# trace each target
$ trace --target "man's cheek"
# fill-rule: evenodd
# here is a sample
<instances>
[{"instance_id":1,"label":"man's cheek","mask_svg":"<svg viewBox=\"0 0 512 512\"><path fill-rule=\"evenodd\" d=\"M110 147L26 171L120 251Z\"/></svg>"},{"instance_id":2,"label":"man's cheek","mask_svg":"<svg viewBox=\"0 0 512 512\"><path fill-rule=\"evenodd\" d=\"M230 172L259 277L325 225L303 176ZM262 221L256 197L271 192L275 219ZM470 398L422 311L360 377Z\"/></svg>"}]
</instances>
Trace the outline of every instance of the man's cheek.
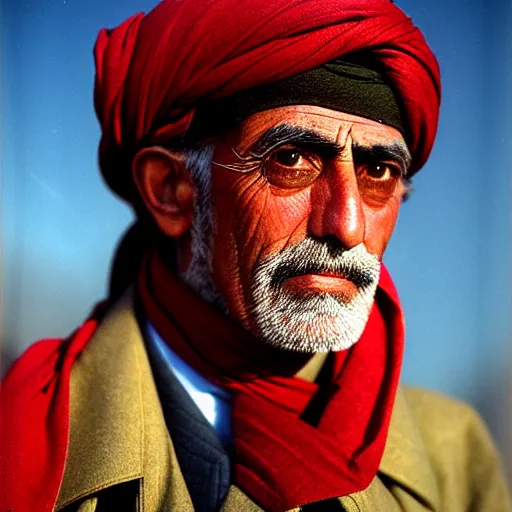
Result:
<instances>
[{"instance_id":1,"label":"man's cheek","mask_svg":"<svg viewBox=\"0 0 512 512\"><path fill-rule=\"evenodd\" d=\"M267 220L268 230L274 234L274 238L278 238L289 237L299 230L305 234L311 210L311 200L310 189L308 188L286 197L270 194L266 209L264 215Z\"/></svg>"},{"instance_id":2,"label":"man's cheek","mask_svg":"<svg viewBox=\"0 0 512 512\"><path fill-rule=\"evenodd\" d=\"M260 261L268 256L279 252L288 246L304 239L307 233L307 227L310 211L308 199L310 194L299 194L285 198L275 196L270 193L266 196L265 205L255 215L251 216L253 221L250 225L241 231L242 235L241 243L247 256L244 260L248 262L251 268Z\"/></svg>"},{"instance_id":3,"label":"man's cheek","mask_svg":"<svg viewBox=\"0 0 512 512\"><path fill-rule=\"evenodd\" d=\"M272 193L272 189L262 176L258 181L238 192L233 202L232 221L233 219L235 229L240 235L244 237L244 243L255 237L259 237L264 233L272 233L281 229L289 229L289 225L293 223L294 218L301 207L299 206L294 198L285 198L277 197Z\"/></svg>"}]
</instances>

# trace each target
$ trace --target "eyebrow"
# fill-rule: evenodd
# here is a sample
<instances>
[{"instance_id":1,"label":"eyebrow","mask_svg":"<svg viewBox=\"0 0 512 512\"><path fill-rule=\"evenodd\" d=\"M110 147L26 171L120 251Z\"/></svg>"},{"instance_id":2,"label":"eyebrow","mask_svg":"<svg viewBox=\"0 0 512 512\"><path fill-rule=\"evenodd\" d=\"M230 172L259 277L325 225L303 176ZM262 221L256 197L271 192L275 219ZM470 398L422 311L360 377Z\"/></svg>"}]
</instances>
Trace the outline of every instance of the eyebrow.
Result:
<instances>
[{"instance_id":1,"label":"eyebrow","mask_svg":"<svg viewBox=\"0 0 512 512\"><path fill-rule=\"evenodd\" d=\"M285 123L281 123L269 129L250 147L250 153L256 156L264 157L271 151L285 144L292 144L300 148L313 151L323 158L333 158L342 153L344 148L337 143L314 130ZM389 160L398 162L402 171L402 176L405 177L411 163L412 158L406 144L400 141L396 141L389 144L382 144L362 145L356 142L352 146L353 160L364 161L381 161Z\"/></svg>"},{"instance_id":2,"label":"eyebrow","mask_svg":"<svg viewBox=\"0 0 512 512\"><path fill-rule=\"evenodd\" d=\"M402 177L406 177L409 168L412 160L411 154L405 144L400 142L395 142L388 144L374 144L370 146L366 146L355 143L352 146L353 159L359 162L370 162L391 160L399 163L402 173Z\"/></svg>"},{"instance_id":3,"label":"eyebrow","mask_svg":"<svg viewBox=\"0 0 512 512\"><path fill-rule=\"evenodd\" d=\"M312 149L319 153L320 156L333 157L338 155L343 151L343 147L314 130L289 124L282 123L271 128L267 131L251 146L250 151L253 155L264 156L272 150L284 144L291 144L304 149Z\"/></svg>"}]
</instances>

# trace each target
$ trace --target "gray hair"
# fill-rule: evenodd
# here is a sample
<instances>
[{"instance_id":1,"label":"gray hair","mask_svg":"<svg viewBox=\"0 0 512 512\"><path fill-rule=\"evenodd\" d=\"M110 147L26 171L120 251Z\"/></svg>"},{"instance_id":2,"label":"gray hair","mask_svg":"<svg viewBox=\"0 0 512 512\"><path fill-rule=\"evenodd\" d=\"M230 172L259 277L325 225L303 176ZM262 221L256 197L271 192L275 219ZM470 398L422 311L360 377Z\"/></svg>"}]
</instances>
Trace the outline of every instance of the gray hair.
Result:
<instances>
[{"instance_id":1,"label":"gray hair","mask_svg":"<svg viewBox=\"0 0 512 512\"><path fill-rule=\"evenodd\" d=\"M212 162L214 150L214 145L206 145L196 149L187 149L185 153L186 163L196 190L194 205L194 220L191 228L192 248L192 260L186 271L181 274L181 278L198 294L206 301L224 310L226 309L224 302L213 280L213 271L211 245L215 230L211 190L212 172Z\"/></svg>"}]
</instances>

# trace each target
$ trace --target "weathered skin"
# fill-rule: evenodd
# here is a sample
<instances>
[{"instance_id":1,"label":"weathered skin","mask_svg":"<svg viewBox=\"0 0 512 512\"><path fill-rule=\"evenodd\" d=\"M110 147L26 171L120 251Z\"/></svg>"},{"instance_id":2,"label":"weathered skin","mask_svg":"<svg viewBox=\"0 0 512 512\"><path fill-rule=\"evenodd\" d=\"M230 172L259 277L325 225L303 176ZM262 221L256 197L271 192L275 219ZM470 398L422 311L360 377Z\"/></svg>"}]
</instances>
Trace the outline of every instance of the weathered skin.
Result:
<instances>
[{"instance_id":1,"label":"weathered skin","mask_svg":"<svg viewBox=\"0 0 512 512\"><path fill-rule=\"evenodd\" d=\"M212 251L215 282L231 313L247 329L254 331L250 314L251 304L251 278L254 267L264 257L278 252L308 236L319 237L334 236L349 249L363 242L368 252L381 258L393 231L406 188L398 175L385 167L382 176L370 179L353 160L352 144L371 146L375 144L406 144L399 130L371 120L315 106L289 106L265 111L250 116L234 131L214 141L215 149L213 158L212 195L215 224ZM144 201L162 231L168 236L179 238L180 270L185 270L190 261L190 241L189 230L193 220L194 187L181 157L160 148L145 148L134 159L134 178ZM324 159L310 152L301 156L291 167L313 173L314 181L304 186L292 187L282 177L288 169L267 158L264 171L238 173L221 166L241 162L237 155L246 156L250 148L267 130L282 123L311 129L344 149L337 157ZM350 295L354 290L353 283L335 276L310 276L290 279L287 286L314 291L336 290ZM381 163L395 165L397 162L385 160Z\"/></svg>"}]
</instances>

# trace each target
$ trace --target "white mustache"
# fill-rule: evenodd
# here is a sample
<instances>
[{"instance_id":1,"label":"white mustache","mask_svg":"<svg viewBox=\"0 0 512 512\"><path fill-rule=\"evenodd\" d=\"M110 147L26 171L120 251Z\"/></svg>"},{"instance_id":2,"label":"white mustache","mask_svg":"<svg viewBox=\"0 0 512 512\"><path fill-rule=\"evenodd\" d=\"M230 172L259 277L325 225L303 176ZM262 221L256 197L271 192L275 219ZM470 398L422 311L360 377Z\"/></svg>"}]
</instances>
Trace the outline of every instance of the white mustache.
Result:
<instances>
[{"instance_id":1,"label":"white mustache","mask_svg":"<svg viewBox=\"0 0 512 512\"><path fill-rule=\"evenodd\" d=\"M270 283L273 288L279 287L286 279L307 274L334 274L352 281L359 288L363 288L372 284L375 278L375 267L379 262L377 256L370 254L362 243L350 249L344 248L340 242L329 240L319 240L309 237L300 242L287 248L280 253L271 256L262 262L255 277L256 281L265 275L270 278Z\"/></svg>"}]
</instances>

